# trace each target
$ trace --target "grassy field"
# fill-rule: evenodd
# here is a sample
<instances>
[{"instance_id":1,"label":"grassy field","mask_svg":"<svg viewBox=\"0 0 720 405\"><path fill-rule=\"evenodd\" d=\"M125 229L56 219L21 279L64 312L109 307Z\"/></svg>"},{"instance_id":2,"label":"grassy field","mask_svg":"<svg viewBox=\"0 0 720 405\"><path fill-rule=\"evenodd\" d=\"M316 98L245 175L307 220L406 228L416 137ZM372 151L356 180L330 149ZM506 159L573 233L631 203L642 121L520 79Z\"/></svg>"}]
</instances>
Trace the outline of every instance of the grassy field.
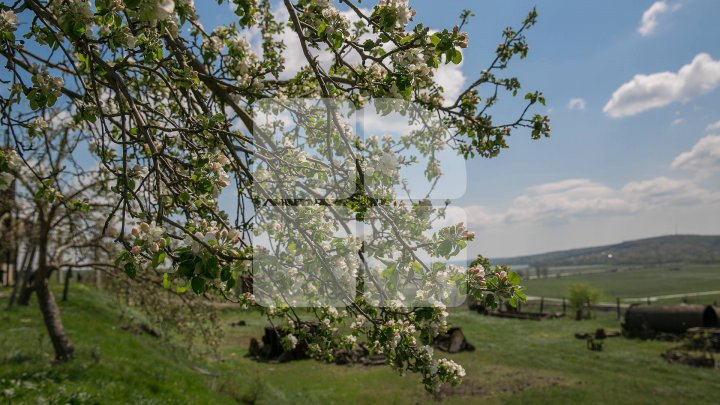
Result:
<instances>
[{"instance_id":1,"label":"grassy field","mask_svg":"<svg viewBox=\"0 0 720 405\"><path fill-rule=\"evenodd\" d=\"M588 352L584 342L575 339L573 333L603 327L616 330L619 326L611 315L600 314L594 320L577 322L566 319L539 322L496 319L457 309L451 315L452 322L462 327L469 341L476 346L477 351L447 356L464 365L468 374L463 385L444 391L440 400L425 394L415 375L400 376L386 367L340 366L307 360L283 364L259 363L245 357L250 337L260 337L265 322L255 313L231 309L223 310L222 317L226 332L219 359L190 360L158 339L123 331L117 328L118 308L100 292L75 286L71 301L62 305L65 324L76 347L77 357L71 364L51 366L51 349L36 306L5 311L6 299L0 299L0 396L9 403L239 403L368 403L398 404L435 403L594 403L649 404L686 402L695 404L716 403L720 385L720 371L666 364L658 355L674 344L613 338L607 341L603 352ZM231 327L229 323L245 319L247 327Z\"/></svg>"},{"instance_id":2,"label":"grassy field","mask_svg":"<svg viewBox=\"0 0 720 405\"><path fill-rule=\"evenodd\" d=\"M617 298L635 298L708 291L720 291L720 264L713 265L678 265L638 267L621 269L615 272L608 272L557 277L523 280L523 285L527 286L527 293L532 296L559 297L567 296L567 291L570 284L580 282L585 283L602 291L604 301L613 301ZM720 296L715 295L694 298L690 298L690 302L702 302L711 303L716 300L720 300ZM679 302L683 298L678 298L662 302Z\"/></svg>"}]
</instances>

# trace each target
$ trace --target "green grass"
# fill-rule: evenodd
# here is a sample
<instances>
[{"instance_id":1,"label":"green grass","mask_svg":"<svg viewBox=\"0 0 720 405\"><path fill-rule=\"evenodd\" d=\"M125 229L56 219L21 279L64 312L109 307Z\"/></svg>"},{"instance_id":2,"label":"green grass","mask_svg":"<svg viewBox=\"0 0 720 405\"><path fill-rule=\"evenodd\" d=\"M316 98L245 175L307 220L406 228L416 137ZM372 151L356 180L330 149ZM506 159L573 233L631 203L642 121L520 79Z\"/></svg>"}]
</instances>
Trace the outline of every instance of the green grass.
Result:
<instances>
[{"instance_id":1,"label":"green grass","mask_svg":"<svg viewBox=\"0 0 720 405\"><path fill-rule=\"evenodd\" d=\"M49 402L64 403L73 395L90 399L79 403L234 403L239 402L276 404L289 403L325 403L410 404L438 402L422 390L418 377L413 375L400 376L387 367L340 366L308 360L283 364L259 363L245 357L250 338L261 336L265 322L257 313L231 309L223 309L221 318L226 332L219 360L189 361L157 339L121 331L116 328L117 308L99 292L75 287L71 301L62 307L66 326L78 352L78 358L68 365L50 366L51 352L36 306L0 313L0 392L17 383L12 403L35 403L40 395ZM567 319L537 322L500 319L481 316L463 309L452 311L451 320L462 327L469 341L476 346L477 351L447 355L467 368L464 385L444 391L440 403L548 403L613 403L632 404L683 403L702 404L717 403L717 394L720 390L720 371L667 364L659 355L675 343L647 342L617 338L606 340L604 352L588 352L584 342L574 338L574 333L599 328L618 329L619 325L610 314L598 314L596 319L578 322ZM230 322L244 320L249 324L243 327L229 327ZM208 371L203 374L197 372L198 366ZM33 388L22 386L32 382Z\"/></svg>"},{"instance_id":2,"label":"green grass","mask_svg":"<svg viewBox=\"0 0 720 405\"><path fill-rule=\"evenodd\" d=\"M232 403L227 397L209 390L201 375L191 369L194 365L179 352L163 345L160 340L146 335L136 335L118 329L117 323L119 315L116 305L105 295L82 285L72 286L70 301L60 304L65 327L76 350L76 359L66 364L52 365L52 347L47 337L35 299L29 307L6 310L7 298L0 299L0 400L11 399L8 403L67 403L73 400L77 403L133 403L137 404L186 403L191 399L193 403L207 404Z\"/></svg>"},{"instance_id":3,"label":"green grass","mask_svg":"<svg viewBox=\"0 0 720 405\"><path fill-rule=\"evenodd\" d=\"M527 294L533 296L556 297L567 296L569 284L581 282L586 283L602 292L603 300L614 301L615 297L624 298L632 298L696 292L720 290L720 264L714 265L695 265L657 266L629 269L624 271L593 274L583 274L564 277L550 277L546 279L539 279L523 280L523 285L527 287ZM705 296L690 299L695 302L706 302L710 303L719 298L716 296ZM666 302L679 302L681 298Z\"/></svg>"}]
</instances>

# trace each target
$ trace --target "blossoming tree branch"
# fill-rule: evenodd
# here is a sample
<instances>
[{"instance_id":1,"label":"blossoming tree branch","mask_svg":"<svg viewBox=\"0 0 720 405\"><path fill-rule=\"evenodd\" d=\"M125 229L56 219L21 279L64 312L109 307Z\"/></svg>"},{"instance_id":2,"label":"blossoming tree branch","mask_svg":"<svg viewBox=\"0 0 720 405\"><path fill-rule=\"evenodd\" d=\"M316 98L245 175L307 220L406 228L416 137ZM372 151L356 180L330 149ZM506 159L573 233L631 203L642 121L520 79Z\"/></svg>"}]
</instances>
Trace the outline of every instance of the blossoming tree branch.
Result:
<instances>
[{"instance_id":1,"label":"blossoming tree branch","mask_svg":"<svg viewBox=\"0 0 720 405\"><path fill-rule=\"evenodd\" d=\"M433 355L433 339L447 328L448 307L461 304L467 295L492 305L524 299L517 275L478 258L470 268L457 264L473 234L461 223L449 223L453 185L443 175L444 161L499 155L514 130L526 130L534 140L549 135L548 117L530 112L535 104L545 102L540 92L521 93L519 79L502 75L512 59L528 54L525 31L535 24L537 15L533 10L516 29L506 28L492 58L469 86L452 98L434 78L441 65L460 64L469 39L463 29L473 14L465 10L454 27L436 30L413 22L415 13L404 0L383 0L371 6L352 1L308 0L273 2L266 0L218 0L218 12L234 9L234 22L205 29L191 0L20 0L0 5L0 57L5 58L0 108L7 144L0 154L0 183L6 188L16 177L42 197L68 202L69 210L76 206L49 179L72 176L69 170L42 174L28 169L39 163L29 159L38 141L68 138L36 136L56 128L58 110L71 117L75 143L91 153L95 171L111 185L101 202L108 207L102 228L121 248L115 266L132 278L147 272L161 275L168 290L224 299L263 311L282 333L285 344L292 348L302 340L313 357L331 361L334 351L364 342L375 352L386 354L390 367L419 374L427 390L436 391L444 383L459 384L464 374L462 366ZM511 122L497 122L490 113L503 96L519 96L526 102ZM288 64L286 55L299 50L302 63ZM376 122L392 123L384 134L372 125ZM55 346L58 358L69 357L60 344Z\"/></svg>"}]
</instances>

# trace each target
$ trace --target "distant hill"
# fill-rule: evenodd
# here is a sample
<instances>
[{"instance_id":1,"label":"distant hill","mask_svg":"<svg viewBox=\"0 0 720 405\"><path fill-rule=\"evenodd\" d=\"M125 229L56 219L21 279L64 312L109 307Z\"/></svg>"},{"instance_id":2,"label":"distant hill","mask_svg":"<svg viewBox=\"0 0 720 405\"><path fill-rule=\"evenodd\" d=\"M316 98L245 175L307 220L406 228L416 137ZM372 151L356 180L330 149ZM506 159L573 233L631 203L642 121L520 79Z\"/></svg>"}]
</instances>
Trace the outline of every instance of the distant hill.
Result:
<instances>
[{"instance_id":1,"label":"distant hill","mask_svg":"<svg viewBox=\"0 0 720 405\"><path fill-rule=\"evenodd\" d=\"M517 265L523 264L532 265L559 266L588 265L616 264L621 265L654 264L685 262L683 263L709 263L720 262L720 236L682 235L670 235L637 240L611 245L551 252L547 253L509 258L501 258L490 260L494 264Z\"/></svg>"}]
</instances>

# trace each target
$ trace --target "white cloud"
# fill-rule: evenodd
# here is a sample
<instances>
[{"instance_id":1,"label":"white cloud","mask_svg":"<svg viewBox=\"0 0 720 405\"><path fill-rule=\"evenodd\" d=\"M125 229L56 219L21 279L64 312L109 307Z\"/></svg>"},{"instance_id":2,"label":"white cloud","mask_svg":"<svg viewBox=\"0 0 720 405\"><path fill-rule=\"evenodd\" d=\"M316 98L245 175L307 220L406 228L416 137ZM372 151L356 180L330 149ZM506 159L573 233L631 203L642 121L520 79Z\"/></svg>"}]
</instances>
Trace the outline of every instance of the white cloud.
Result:
<instances>
[{"instance_id":1,"label":"white cloud","mask_svg":"<svg viewBox=\"0 0 720 405\"><path fill-rule=\"evenodd\" d=\"M615 118L631 116L651 109L663 107L677 101L686 102L696 97L714 90L720 83L720 61L714 60L709 54L701 53L694 58L690 64L685 65L677 72L662 72L648 75L638 74L631 80L618 88L602 110L609 116Z\"/></svg>"},{"instance_id":2,"label":"white cloud","mask_svg":"<svg viewBox=\"0 0 720 405\"><path fill-rule=\"evenodd\" d=\"M686 122L685 119L681 118L677 118L671 122L671 125L674 126L680 125Z\"/></svg>"},{"instance_id":3,"label":"white cloud","mask_svg":"<svg viewBox=\"0 0 720 405\"><path fill-rule=\"evenodd\" d=\"M720 170L720 136L716 135L709 135L702 138L695 144L691 150L680 154L674 160L672 164L673 168L681 168L694 170L702 174L706 174Z\"/></svg>"},{"instance_id":4,"label":"white cloud","mask_svg":"<svg viewBox=\"0 0 720 405\"><path fill-rule=\"evenodd\" d=\"M710 132L711 131L720 130L720 121L718 121L710 124L706 127L706 131Z\"/></svg>"},{"instance_id":5,"label":"white cloud","mask_svg":"<svg viewBox=\"0 0 720 405\"><path fill-rule=\"evenodd\" d=\"M530 187L521 195L513 200L506 210L494 213L481 206L473 206L465 207L469 225L483 227L513 224L527 224L549 222L565 222L580 218L595 217L610 217L642 213L661 207L695 205L720 202L720 193L706 190L691 180L679 180L662 177L647 180L630 182L619 188L615 188L587 179L569 179Z\"/></svg>"},{"instance_id":6,"label":"white cloud","mask_svg":"<svg viewBox=\"0 0 720 405\"><path fill-rule=\"evenodd\" d=\"M447 104L453 104L457 98L465 88L466 77L462 71L462 62L459 64L441 64L435 74L435 81L444 88L444 96Z\"/></svg>"},{"instance_id":7,"label":"white cloud","mask_svg":"<svg viewBox=\"0 0 720 405\"><path fill-rule=\"evenodd\" d=\"M637 29L638 33L642 36L648 36L654 33L658 26L658 18L663 14L676 11L680 8L680 4L676 4L671 7L666 1L657 1L650 6L643 14L640 24Z\"/></svg>"},{"instance_id":8,"label":"white cloud","mask_svg":"<svg viewBox=\"0 0 720 405\"><path fill-rule=\"evenodd\" d=\"M720 201L720 193L707 190L701 187L692 180L678 179L672 179L665 177L658 177L654 179L641 181L634 181L627 184L621 190L630 203L636 204L639 209L645 209L646 207L695 205L704 203Z\"/></svg>"},{"instance_id":9,"label":"white cloud","mask_svg":"<svg viewBox=\"0 0 720 405\"><path fill-rule=\"evenodd\" d=\"M571 110L577 110L584 111L586 108L586 103L584 99L580 98L571 98L568 103L567 108Z\"/></svg>"}]
</instances>

